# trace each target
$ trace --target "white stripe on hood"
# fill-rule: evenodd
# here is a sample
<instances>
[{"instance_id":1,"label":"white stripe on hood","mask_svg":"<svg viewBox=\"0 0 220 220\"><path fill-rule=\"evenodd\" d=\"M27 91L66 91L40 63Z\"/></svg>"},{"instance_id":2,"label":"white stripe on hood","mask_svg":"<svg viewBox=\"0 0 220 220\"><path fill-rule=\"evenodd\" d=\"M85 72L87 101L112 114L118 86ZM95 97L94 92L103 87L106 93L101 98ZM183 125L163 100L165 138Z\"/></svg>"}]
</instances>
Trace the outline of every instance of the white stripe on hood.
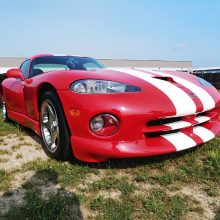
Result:
<instances>
[{"instance_id":1,"label":"white stripe on hood","mask_svg":"<svg viewBox=\"0 0 220 220\"><path fill-rule=\"evenodd\" d=\"M141 71L130 69L125 69L111 68L111 70L113 70L121 72L136 77L145 81L153 85L154 86L166 95L168 96L168 97L172 102L176 109L176 115L179 116L192 114L196 113L196 106L194 102L188 94L181 89L171 83L167 81L160 80L153 78L152 79L153 74L147 73L145 73ZM152 94L149 94L149 98L150 96Z\"/></svg>"},{"instance_id":2,"label":"white stripe on hood","mask_svg":"<svg viewBox=\"0 0 220 220\"><path fill-rule=\"evenodd\" d=\"M199 98L202 103L204 108L203 111L207 111L213 109L215 106L215 102L209 93L204 89L189 81L180 77L170 74L161 72L159 71L148 71L151 73L156 74L162 76L172 77L174 81L187 88L191 91Z\"/></svg>"}]
</instances>

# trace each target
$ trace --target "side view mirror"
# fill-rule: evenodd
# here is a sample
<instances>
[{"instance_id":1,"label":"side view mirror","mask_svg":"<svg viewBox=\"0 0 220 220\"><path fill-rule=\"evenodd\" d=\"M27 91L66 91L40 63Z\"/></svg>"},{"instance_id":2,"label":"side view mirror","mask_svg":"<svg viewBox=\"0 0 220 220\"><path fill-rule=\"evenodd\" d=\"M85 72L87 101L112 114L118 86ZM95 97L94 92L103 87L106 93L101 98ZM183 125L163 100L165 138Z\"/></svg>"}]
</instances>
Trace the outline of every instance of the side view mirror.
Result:
<instances>
[{"instance_id":1,"label":"side view mirror","mask_svg":"<svg viewBox=\"0 0 220 220\"><path fill-rule=\"evenodd\" d=\"M7 78L13 78L20 79L24 80L24 77L22 73L21 69L17 68L13 68L13 69L8 70L6 73Z\"/></svg>"}]
</instances>

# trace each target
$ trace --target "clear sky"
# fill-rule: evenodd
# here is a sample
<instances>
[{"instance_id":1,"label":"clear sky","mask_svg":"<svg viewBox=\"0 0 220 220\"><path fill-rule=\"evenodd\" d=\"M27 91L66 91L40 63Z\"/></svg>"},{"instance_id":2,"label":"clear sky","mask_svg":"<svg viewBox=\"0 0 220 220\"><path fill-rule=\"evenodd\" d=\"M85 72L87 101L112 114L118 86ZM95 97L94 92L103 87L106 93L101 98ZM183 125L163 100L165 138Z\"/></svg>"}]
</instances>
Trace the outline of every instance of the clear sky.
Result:
<instances>
[{"instance_id":1,"label":"clear sky","mask_svg":"<svg viewBox=\"0 0 220 220\"><path fill-rule=\"evenodd\" d=\"M220 0L0 0L0 56L28 56L39 53L54 53L77 54L101 58L155 59L170 60L192 60L194 67L220 66Z\"/></svg>"}]
</instances>

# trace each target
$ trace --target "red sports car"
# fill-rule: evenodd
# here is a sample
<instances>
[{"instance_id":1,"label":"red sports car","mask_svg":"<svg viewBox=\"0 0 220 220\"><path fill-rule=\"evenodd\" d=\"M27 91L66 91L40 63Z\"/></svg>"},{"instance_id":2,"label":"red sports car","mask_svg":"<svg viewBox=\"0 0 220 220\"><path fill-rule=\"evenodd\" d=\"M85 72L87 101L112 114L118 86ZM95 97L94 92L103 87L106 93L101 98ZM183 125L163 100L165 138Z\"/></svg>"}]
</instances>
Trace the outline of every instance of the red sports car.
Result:
<instances>
[{"instance_id":1,"label":"red sports car","mask_svg":"<svg viewBox=\"0 0 220 220\"><path fill-rule=\"evenodd\" d=\"M80 160L91 162L105 161L111 158L136 157L165 154L190 148L210 140L220 133L220 96L218 91L210 84L204 80L192 75L180 72L145 71L136 69L107 69L95 60L87 57L44 54L35 56L23 62L20 69L12 69L7 72L7 78L2 82L3 96L3 118L12 120L35 131L42 138L44 151L52 158L64 160L69 158L72 153Z\"/></svg>"}]
</instances>

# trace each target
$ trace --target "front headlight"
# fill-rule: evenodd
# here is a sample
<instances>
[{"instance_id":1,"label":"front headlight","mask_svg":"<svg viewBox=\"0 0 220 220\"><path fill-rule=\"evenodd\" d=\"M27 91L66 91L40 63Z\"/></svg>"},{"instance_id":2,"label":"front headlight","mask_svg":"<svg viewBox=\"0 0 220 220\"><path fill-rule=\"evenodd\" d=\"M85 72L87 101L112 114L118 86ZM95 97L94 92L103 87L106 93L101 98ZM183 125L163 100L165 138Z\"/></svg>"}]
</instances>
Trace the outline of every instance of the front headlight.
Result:
<instances>
[{"instance_id":1,"label":"front headlight","mask_svg":"<svg viewBox=\"0 0 220 220\"><path fill-rule=\"evenodd\" d=\"M201 85L209 87L212 87L213 85L207 81L199 77L197 77L199 82L200 82Z\"/></svg>"},{"instance_id":2,"label":"front headlight","mask_svg":"<svg viewBox=\"0 0 220 220\"><path fill-rule=\"evenodd\" d=\"M74 92L78 93L91 94L110 94L115 93L134 92L138 92L142 90L139 87L126 84L117 82L101 80L97 80L89 79L87 80L79 80L74 82L70 85L70 89Z\"/></svg>"}]
</instances>

